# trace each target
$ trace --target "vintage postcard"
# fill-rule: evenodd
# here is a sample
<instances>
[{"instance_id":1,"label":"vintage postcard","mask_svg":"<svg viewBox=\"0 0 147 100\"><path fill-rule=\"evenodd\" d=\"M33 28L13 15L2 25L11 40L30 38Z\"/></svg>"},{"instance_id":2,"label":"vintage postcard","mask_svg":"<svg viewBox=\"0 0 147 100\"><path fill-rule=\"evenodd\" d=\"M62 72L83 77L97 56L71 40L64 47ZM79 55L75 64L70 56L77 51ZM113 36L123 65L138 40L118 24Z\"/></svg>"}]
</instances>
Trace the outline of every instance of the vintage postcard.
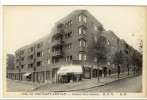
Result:
<instances>
[{"instance_id":1,"label":"vintage postcard","mask_svg":"<svg viewBox=\"0 0 147 100\"><path fill-rule=\"evenodd\" d=\"M143 98L147 97L147 79L146 54L147 12L147 8L142 6L15 6L2 6L2 22L3 44L3 75L2 79L3 87L3 97L6 98Z\"/></svg>"}]
</instances>

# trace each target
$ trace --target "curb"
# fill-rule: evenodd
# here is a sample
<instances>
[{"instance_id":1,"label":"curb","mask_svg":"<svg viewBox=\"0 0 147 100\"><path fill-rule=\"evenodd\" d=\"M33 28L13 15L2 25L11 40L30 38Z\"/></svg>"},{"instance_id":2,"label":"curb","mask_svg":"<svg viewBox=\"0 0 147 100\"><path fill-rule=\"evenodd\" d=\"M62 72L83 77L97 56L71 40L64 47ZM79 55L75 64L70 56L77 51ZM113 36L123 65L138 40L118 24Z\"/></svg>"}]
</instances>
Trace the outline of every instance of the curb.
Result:
<instances>
[{"instance_id":1,"label":"curb","mask_svg":"<svg viewBox=\"0 0 147 100\"><path fill-rule=\"evenodd\" d=\"M140 75L141 74L135 74L137 75L128 76L123 78L117 79L113 81L106 83L96 86L93 86L88 88L78 89L65 91L51 91L54 92L69 92L74 91L85 90L94 88L104 86L112 83L115 82L128 78L133 77Z\"/></svg>"}]
</instances>

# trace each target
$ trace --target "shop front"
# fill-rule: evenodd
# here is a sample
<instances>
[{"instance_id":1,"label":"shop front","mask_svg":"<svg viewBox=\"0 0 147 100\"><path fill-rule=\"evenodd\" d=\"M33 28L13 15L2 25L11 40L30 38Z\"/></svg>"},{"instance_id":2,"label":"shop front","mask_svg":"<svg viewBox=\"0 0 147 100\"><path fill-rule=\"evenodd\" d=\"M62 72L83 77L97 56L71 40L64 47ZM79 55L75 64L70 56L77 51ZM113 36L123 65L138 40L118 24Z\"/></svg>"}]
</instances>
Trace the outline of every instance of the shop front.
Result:
<instances>
[{"instance_id":1,"label":"shop front","mask_svg":"<svg viewBox=\"0 0 147 100\"><path fill-rule=\"evenodd\" d=\"M83 78L87 79L91 79L91 66L83 66Z\"/></svg>"},{"instance_id":2,"label":"shop front","mask_svg":"<svg viewBox=\"0 0 147 100\"><path fill-rule=\"evenodd\" d=\"M68 65L70 66L61 67L57 73L58 81L58 82L65 83L77 81L80 81L82 76L82 67L80 66L72 65Z\"/></svg>"},{"instance_id":3,"label":"shop front","mask_svg":"<svg viewBox=\"0 0 147 100\"><path fill-rule=\"evenodd\" d=\"M98 76L98 67L97 66L93 66L92 69L92 78L97 78ZM103 68L99 67L99 77L102 77L102 69Z\"/></svg>"}]
</instances>

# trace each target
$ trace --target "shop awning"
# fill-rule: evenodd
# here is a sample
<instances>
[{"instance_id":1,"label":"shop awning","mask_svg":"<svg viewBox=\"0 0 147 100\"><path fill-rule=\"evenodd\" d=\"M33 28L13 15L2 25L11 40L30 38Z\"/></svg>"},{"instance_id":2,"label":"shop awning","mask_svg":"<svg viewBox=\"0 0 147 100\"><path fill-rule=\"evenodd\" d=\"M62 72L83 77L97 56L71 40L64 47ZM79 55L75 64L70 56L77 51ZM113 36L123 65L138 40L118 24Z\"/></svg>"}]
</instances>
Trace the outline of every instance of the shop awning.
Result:
<instances>
[{"instance_id":1,"label":"shop awning","mask_svg":"<svg viewBox=\"0 0 147 100\"><path fill-rule=\"evenodd\" d=\"M28 76L32 73L27 73L22 76Z\"/></svg>"},{"instance_id":2,"label":"shop awning","mask_svg":"<svg viewBox=\"0 0 147 100\"><path fill-rule=\"evenodd\" d=\"M69 65L71 66L61 67L57 73L59 75L65 75L69 73L80 74L82 74L82 66L81 66Z\"/></svg>"}]
</instances>

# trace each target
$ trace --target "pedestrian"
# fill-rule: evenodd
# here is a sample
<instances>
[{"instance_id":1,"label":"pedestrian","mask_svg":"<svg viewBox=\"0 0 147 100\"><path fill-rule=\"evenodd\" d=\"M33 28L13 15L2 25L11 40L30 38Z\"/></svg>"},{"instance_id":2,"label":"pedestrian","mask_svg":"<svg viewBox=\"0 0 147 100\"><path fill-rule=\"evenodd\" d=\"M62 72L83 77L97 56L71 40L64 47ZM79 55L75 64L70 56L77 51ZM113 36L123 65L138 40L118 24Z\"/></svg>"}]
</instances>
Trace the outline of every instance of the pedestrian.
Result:
<instances>
[{"instance_id":1,"label":"pedestrian","mask_svg":"<svg viewBox=\"0 0 147 100\"><path fill-rule=\"evenodd\" d=\"M109 68L109 77L111 74L111 70Z\"/></svg>"}]
</instances>

